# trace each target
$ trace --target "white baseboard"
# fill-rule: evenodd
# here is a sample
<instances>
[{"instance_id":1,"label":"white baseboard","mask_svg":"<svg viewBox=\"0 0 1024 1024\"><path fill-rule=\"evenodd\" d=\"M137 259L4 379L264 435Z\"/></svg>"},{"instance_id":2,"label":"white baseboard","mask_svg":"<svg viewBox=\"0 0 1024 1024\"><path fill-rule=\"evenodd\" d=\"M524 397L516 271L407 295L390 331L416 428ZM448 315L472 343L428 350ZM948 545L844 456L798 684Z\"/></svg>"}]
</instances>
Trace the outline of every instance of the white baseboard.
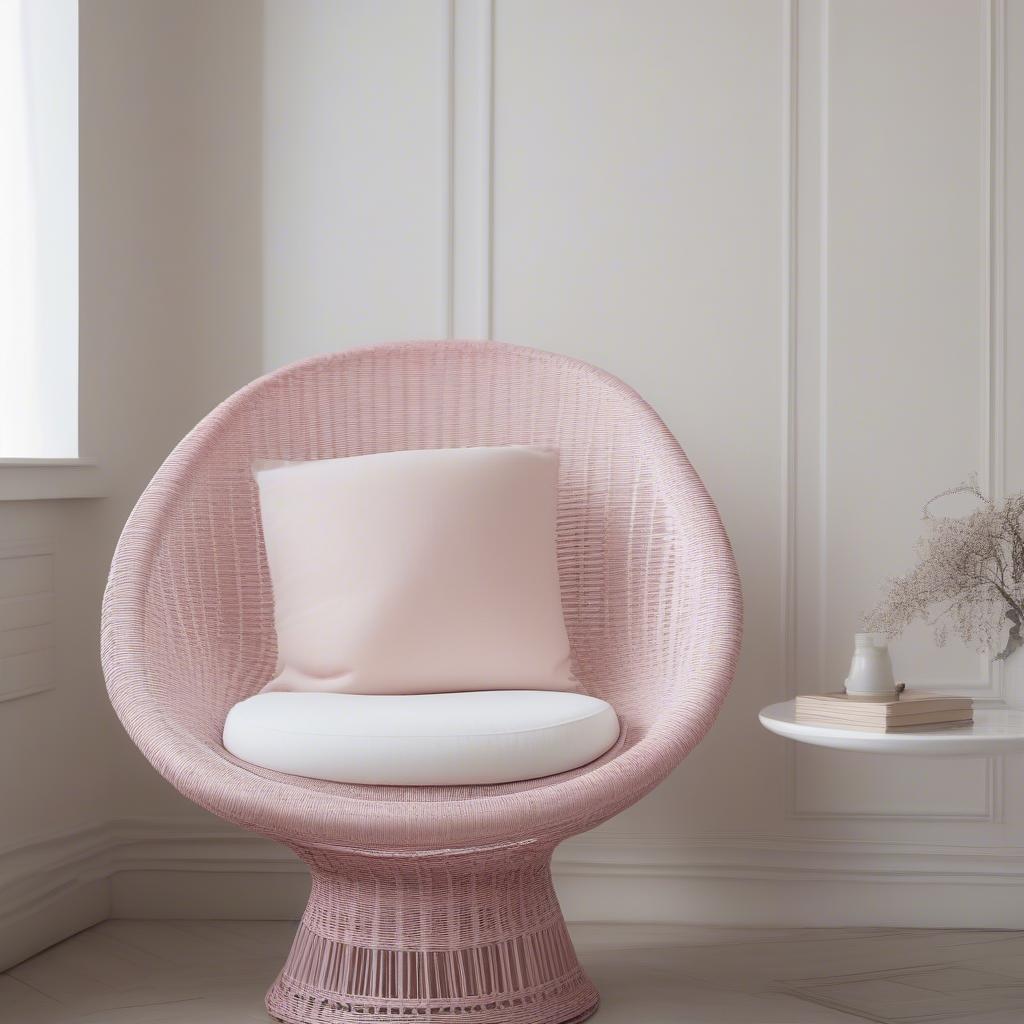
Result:
<instances>
[{"instance_id":1,"label":"white baseboard","mask_svg":"<svg viewBox=\"0 0 1024 1024\"><path fill-rule=\"evenodd\" d=\"M626 922L808 927L1024 928L1024 849L805 839L797 837L730 835L668 839L662 836L621 838L593 833L565 844L556 856L555 880L567 919Z\"/></svg>"},{"instance_id":2,"label":"white baseboard","mask_svg":"<svg viewBox=\"0 0 1024 1024\"><path fill-rule=\"evenodd\" d=\"M740 835L677 838L634 836L626 838L598 833L571 840L555 854L555 881L568 920L643 923L696 923L740 925L1024 928L1024 849L938 846ZM309 890L307 869L286 848L210 819L136 819L102 822L0 850L0 966L8 965L107 917L292 919L299 915Z\"/></svg>"},{"instance_id":3,"label":"white baseboard","mask_svg":"<svg viewBox=\"0 0 1024 1024\"><path fill-rule=\"evenodd\" d=\"M108 829L102 825L93 825L24 842L0 851L0 970L5 968L70 935L110 916L110 873L111 843Z\"/></svg>"}]
</instances>

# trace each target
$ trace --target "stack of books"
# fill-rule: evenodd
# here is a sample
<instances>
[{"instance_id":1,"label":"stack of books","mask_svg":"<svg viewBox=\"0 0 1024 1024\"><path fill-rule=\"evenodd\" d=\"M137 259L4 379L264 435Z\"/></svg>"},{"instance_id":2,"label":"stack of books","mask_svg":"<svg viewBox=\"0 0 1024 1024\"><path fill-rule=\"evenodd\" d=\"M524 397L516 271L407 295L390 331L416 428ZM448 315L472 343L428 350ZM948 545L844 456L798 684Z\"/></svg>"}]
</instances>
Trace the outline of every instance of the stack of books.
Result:
<instances>
[{"instance_id":1,"label":"stack of books","mask_svg":"<svg viewBox=\"0 0 1024 1024\"><path fill-rule=\"evenodd\" d=\"M973 717L973 705L970 698L923 692L905 692L896 697L879 699L839 693L796 696L795 717L799 723L834 726L849 729L884 733L958 727L971 724Z\"/></svg>"}]
</instances>

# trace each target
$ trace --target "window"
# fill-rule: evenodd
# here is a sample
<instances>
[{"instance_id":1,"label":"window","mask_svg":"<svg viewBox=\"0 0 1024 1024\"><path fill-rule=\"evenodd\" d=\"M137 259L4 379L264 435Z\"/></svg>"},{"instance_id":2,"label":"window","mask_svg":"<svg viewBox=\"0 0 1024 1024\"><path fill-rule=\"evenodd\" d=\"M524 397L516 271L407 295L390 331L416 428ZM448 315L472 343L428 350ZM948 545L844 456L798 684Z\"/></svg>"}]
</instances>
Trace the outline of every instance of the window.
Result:
<instances>
[{"instance_id":1,"label":"window","mask_svg":"<svg viewBox=\"0 0 1024 1024\"><path fill-rule=\"evenodd\" d=\"M0 459L72 459L78 454L78 0L0 0Z\"/></svg>"}]
</instances>

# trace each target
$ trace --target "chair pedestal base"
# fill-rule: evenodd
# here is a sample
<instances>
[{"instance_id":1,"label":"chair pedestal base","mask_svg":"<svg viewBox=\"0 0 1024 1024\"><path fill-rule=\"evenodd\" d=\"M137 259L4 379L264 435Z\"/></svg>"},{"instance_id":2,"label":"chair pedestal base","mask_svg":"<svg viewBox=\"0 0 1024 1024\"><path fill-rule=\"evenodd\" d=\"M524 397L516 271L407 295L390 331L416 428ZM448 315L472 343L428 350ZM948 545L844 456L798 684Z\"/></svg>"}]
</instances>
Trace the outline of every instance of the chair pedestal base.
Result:
<instances>
[{"instance_id":1,"label":"chair pedestal base","mask_svg":"<svg viewBox=\"0 0 1024 1024\"><path fill-rule=\"evenodd\" d=\"M289 1024L366 1024L368 1018L411 1020L437 1018L476 1024L579 1024L596 1010L599 995L578 962L555 895L550 874L551 850L522 847L477 853L375 856L300 850L313 872L312 892L290 954L266 1001L269 1014Z\"/></svg>"}]
</instances>

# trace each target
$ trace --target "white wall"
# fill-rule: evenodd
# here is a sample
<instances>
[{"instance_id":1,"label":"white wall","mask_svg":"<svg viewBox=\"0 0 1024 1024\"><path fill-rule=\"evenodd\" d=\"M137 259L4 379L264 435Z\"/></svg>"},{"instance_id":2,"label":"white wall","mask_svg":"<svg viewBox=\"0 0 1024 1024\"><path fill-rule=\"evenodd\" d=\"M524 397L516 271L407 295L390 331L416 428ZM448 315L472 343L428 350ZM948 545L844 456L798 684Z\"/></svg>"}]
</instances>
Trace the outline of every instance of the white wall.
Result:
<instances>
[{"instance_id":1,"label":"white wall","mask_svg":"<svg viewBox=\"0 0 1024 1024\"><path fill-rule=\"evenodd\" d=\"M0 705L1 793L12 854L0 856L0 934L13 934L14 895L43 882L95 898L91 913L279 916L300 907L306 879L287 852L218 824L179 799L129 745L105 705L94 650L103 570L131 502L168 449L215 401L260 372L307 354L397 337L491 337L572 353L611 369L649 398L681 440L719 504L738 555L748 605L745 647L732 695L709 738L668 782L634 809L561 850L557 878L570 917L774 923L1023 926L1024 801L1019 760L893 761L791 748L756 726L757 708L791 693L838 684L857 618L885 576L908 565L922 500L976 470L997 491L1024 487L1024 457L1010 441L1024 429L1016 383L1024 379L1024 196L1018 195L1024 138L1024 19L1019 4L976 0L615 0L265 0L92 0L82 6L82 245L83 443L110 469L107 501L0 505L0 539L46 536L56 552L58 689ZM907 681L989 697L1024 696L1024 661L1002 674L955 647L938 652L921 632L897 645L898 668ZM52 770L49 743L64 750L68 771Z\"/></svg>"},{"instance_id":2,"label":"white wall","mask_svg":"<svg viewBox=\"0 0 1024 1024\"><path fill-rule=\"evenodd\" d=\"M122 525L142 488L177 441L214 405L260 372L261 306L261 248L262 18L250 0L90 0L81 7L81 181L83 401L88 404L91 451L107 471L110 497L102 507L104 575ZM115 722L110 740L132 766L123 770L116 759L112 782L115 813L130 816L160 814L183 805L149 770L140 770L135 751Z\"/></svg>"},{"instance_id":3,"label":"white wall","mask_svg":"<svg viewBox=\"0 0 1024 1024\"><path fill-rule=\"evenodd\" d=\"M1020 758L898 761L788 747L756 726L757 708L795 692L839 685L858 621L885 577L908 566L924 499L976 471L997 492L1024 486L1024 459L1013 446L1018 378L1024 369L1024 281L1017 253L1024 200L1015 193L1023 154L1024 22L1019 4L978 0L811 0L787 1L456 0L387 5L267 0L264 352L268 367L314 352L395 336L486 336L570 353L609 368L647 395L678 436L719 503L739 558L747 602L746 644L733 692L712 735L673 778L635 808L564 850L561 885L575 913L720 920L1024 924L1014 857L1024 842L1024 794L1017 779ZM1024 662L1003 674L955 645L938 651L922 629L896 645L897 666L907 682L995 699L1024 687Z\"/></svg>"},{"instance_id":4,"label":"white wall","mask_svg":"<svg viewBox=\"0 0 1024 1024\"><path fill-rule=\"evenodd\" d=\"M262 18L249 0L88 0L80 9L81 449L101 465L105 497L97 500L0 501L0 660L20 643L40 650L30 674L40 692L0 702L0 959L8 964L111 913L111 874L131 862L151 823L192 811L141 760L113 717L103 686L98 647L100 600L114 544L134 500L168 451L200 416L260 370ZM11 630L18 597L41 589L52 596L29 609L42 626Z\"/></svg>"}]
</instances>

